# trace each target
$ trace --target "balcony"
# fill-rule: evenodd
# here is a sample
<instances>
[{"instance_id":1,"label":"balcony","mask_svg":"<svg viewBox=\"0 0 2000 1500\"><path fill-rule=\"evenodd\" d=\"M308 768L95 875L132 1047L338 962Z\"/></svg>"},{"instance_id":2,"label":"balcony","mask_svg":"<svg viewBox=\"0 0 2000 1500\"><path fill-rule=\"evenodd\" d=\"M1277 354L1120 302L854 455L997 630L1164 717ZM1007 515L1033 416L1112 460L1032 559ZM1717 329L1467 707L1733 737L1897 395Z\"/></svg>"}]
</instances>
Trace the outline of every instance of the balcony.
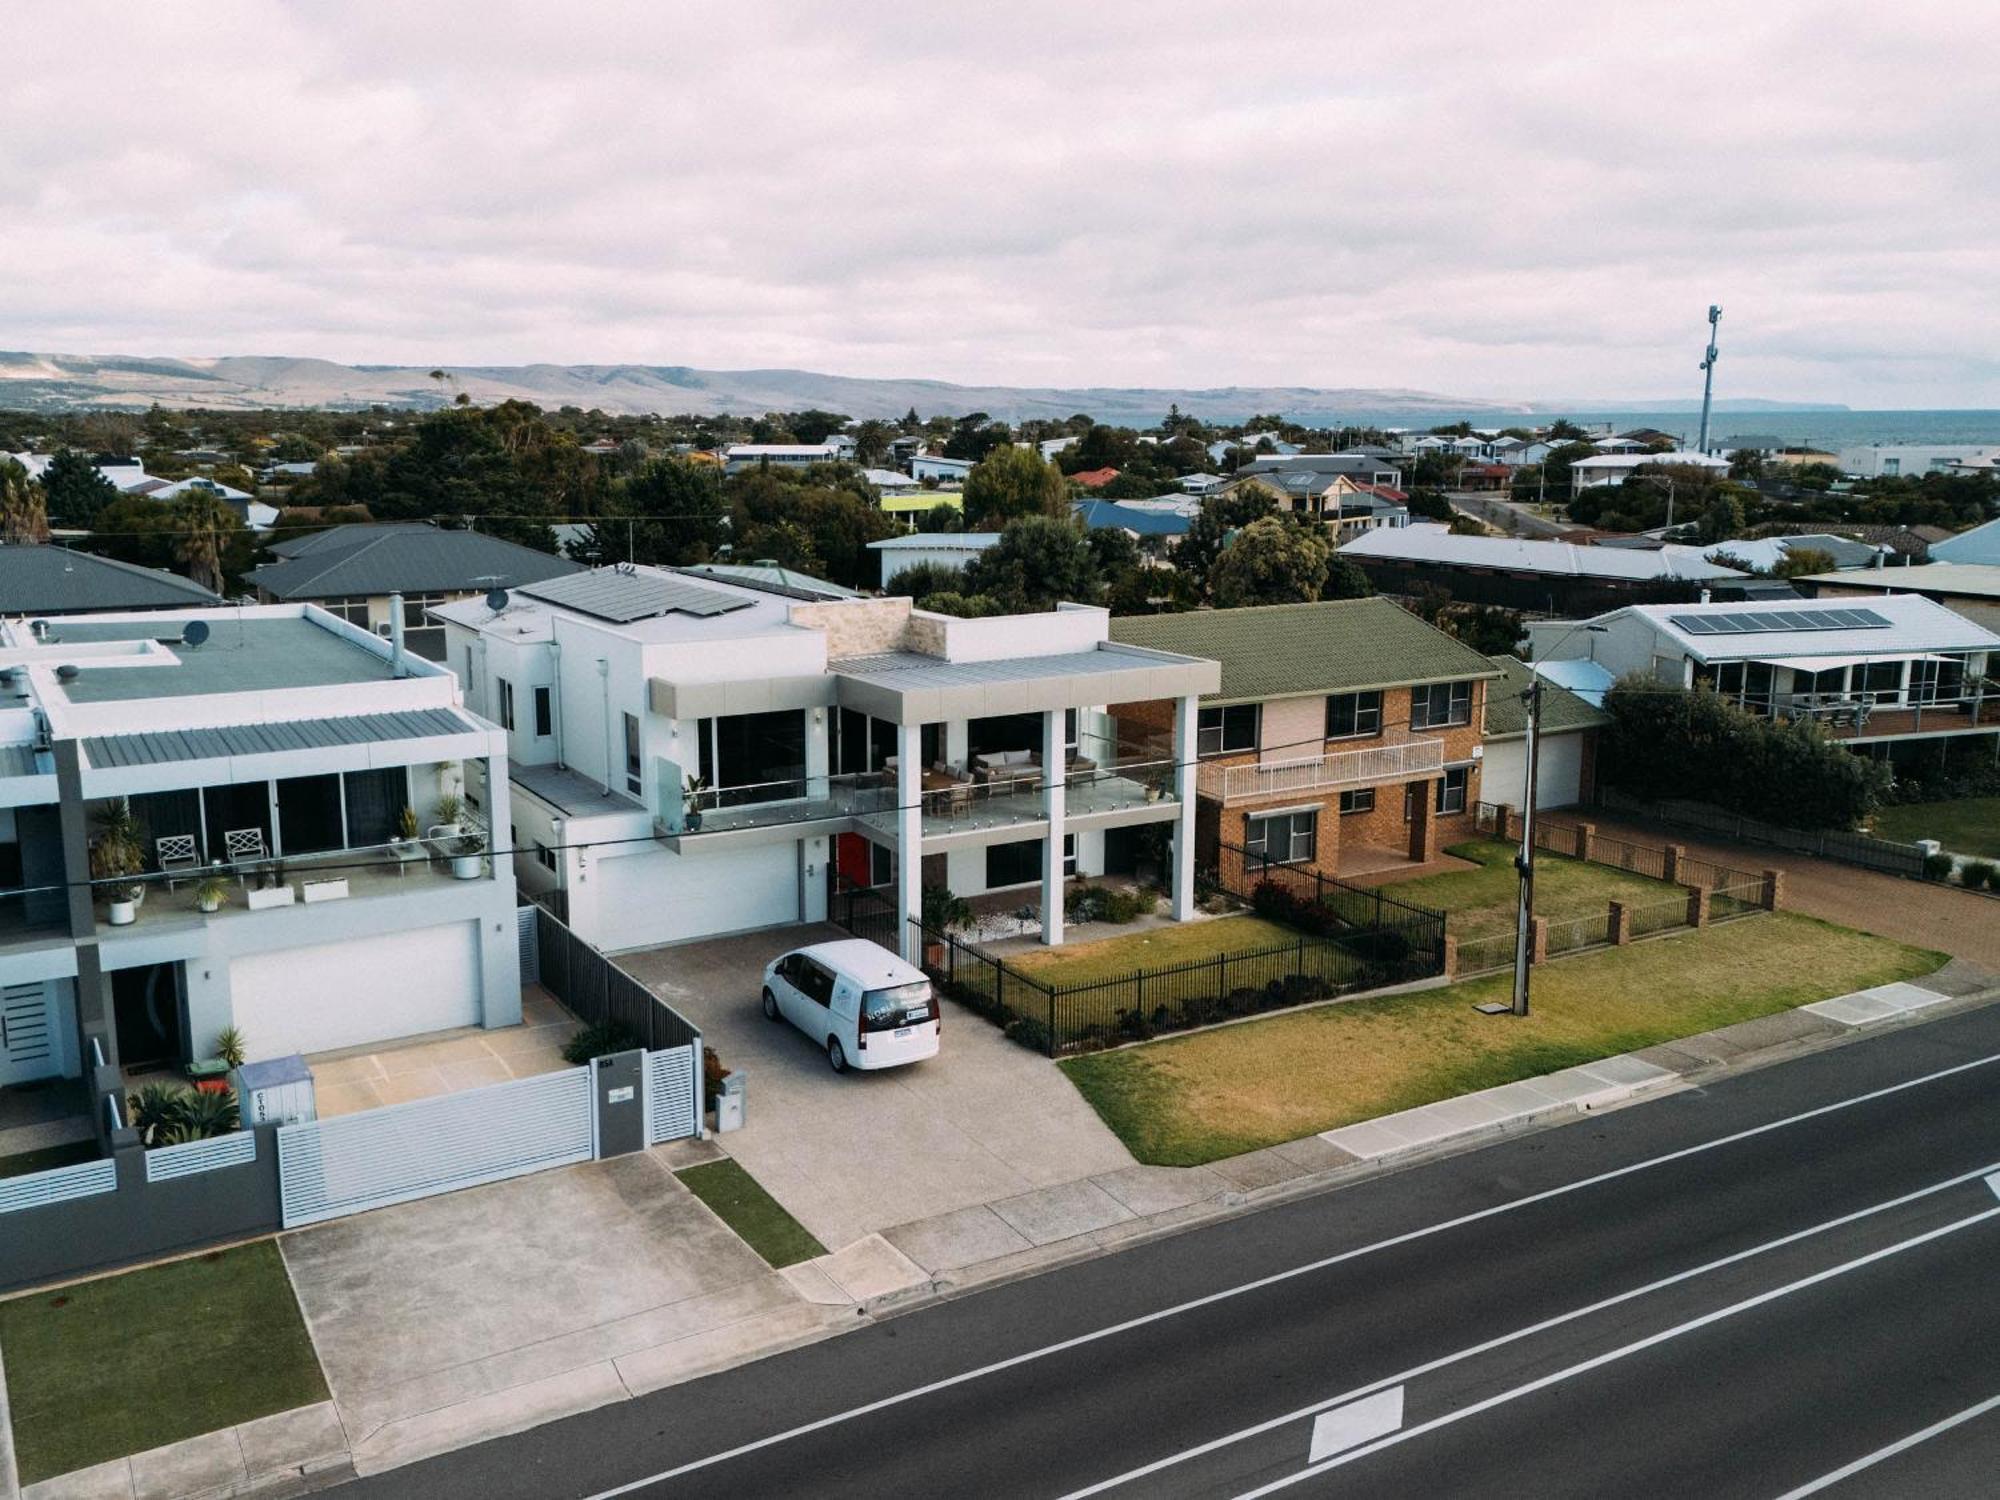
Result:
<instances>
[{"instance_id":1,"label":"balcony","mask_svg":"<svg viewBox=\"0 0 2000 1500\"><path fill-rule=\"evenodd\" d=\"M660 834L674 837L838 820L894 808L894 786L882 773L790 778L736 786L688 789L677 766L660 761L660 804L664 811L655 824Z\"/></svg>"},{"instance_id":2,"label":"balcony","mask_svg":"<svg viewBox=\"0 0 2000 1500\"><path fill-rule=\"evenodd\" d=\"M1284 795L1309 795L1441 774L1444 764L1442 742L1431 738L1328 753L1320 756L1251 765L1204 765L1197 771L1200 794L1225 804Z\"/></svg>"},{"instance_id":3,"label":"balcony","mask_svg":"<svg viewBox=\"0 0 2000 1500\"><path fill-rule=\"evenodd\" d=\"M1934 699L1930 702L1903 702L1901 693L1786 693L1773 695L1766 703L1751 695L1744 700L1745 707L1773 718L1815 721L1832 738L1843 740L1960 733L2000 727L2000 689L1988 688L1984 693Z\"/></svg>"}]
</instances>

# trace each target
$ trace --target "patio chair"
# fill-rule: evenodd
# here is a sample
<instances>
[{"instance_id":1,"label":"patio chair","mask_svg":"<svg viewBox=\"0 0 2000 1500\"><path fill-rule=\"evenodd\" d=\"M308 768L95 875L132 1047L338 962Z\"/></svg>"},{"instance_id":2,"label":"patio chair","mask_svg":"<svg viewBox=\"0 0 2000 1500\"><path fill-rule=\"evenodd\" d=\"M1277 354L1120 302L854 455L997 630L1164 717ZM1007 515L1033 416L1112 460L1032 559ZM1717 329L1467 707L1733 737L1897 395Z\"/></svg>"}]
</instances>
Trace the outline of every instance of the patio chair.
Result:
<instances>
[{"instance_id":1,"label":"patio chair","mask_svg":"<svg viewBox=\"0 0 2000 1500\"><path fill-rule=\"evenodd\" d=\"M246 889L250 870L244 867L254 865L269 858L269 851L261 827L225 831L224 841L225 855L229 863L236 866L239 882Z\"/></svg>"},{"instance_id":2,"label":"patio chair","mask_svg":"<svg viewBox=\"0 0 2000 1500\"><path fill-rule=\"evenodd\" d=\"M190 874L199 869L202 863L195 836L188 834L162 836L156 839L156 861L161 872L166 875L168 888L174 890L183 871Z\"/></svg>"}]
</instances>

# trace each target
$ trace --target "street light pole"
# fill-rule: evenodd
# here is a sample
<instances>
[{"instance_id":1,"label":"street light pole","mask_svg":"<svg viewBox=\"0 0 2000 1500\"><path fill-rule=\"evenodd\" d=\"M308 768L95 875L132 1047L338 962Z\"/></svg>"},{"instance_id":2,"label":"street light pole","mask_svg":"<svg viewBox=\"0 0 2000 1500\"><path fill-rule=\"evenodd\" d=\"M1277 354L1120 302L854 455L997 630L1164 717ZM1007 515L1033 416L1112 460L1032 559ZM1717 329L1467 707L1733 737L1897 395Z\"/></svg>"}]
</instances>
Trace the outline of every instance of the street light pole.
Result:
<instances>
[{"instance_id":1,"label":"street light pole","mask_svg":"<svg viewBox=\"0 0 2000 1500\"><path fill-rule=\"evenodd\" d=\"M1532 937L1536 794L1543 683L1537 674L1524 696L1528 710L1528 724L1525 748L1525 781L1521 843L1515 862L1520 878L1517 912L1517 943L1511 1011L1522 1018L1529 1014Z\"/></svg>"}]
</instances>

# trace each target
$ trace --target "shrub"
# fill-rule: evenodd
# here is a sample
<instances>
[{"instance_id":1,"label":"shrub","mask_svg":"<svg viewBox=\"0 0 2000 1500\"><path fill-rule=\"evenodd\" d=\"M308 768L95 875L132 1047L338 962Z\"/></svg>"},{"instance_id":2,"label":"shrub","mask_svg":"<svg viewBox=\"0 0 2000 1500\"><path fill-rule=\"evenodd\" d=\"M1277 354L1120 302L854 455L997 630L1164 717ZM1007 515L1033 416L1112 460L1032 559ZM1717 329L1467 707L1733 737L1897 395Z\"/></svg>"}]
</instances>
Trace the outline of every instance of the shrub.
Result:
<instances>
[{"instance_id":1,"label":"shrub","mask_svg":"<svg viewBox=\"0 0 2000 1500\"><path fill-rule=\"evenodd\" d=\"M1117 888L1076 885L1066 890L1064 902L1066 919L1073 923L1097 921L1118 924L1129 923L1144 915L1149 915L1157 908L1158 894L1150 890L1126 890Z\"/></svg>"},{"instance_id":2,"label":"shrub","mask_svg":"<svg viewBox=\"0 0 2000 1500\"><path fill-rule=\"evenodd\" d=\"M1295 892L1274 880L1261 880L1252 890L1252 907L1258 915L1315 936L1326 936L1342 929L1341 920L1330 907Z\"/></svg>"},{"instance_id":3,"label":"shrub","mask_svg":"<svg viewBox=\"0 0 2000 1500\"><path fill-rule=\"evenodd\" d=\"M1052 1055L1053 1038L1046 1022L1025 1016L1015 1018L1006 1025L1003 1033L1008 1039L1025 1048L1042 1055Z\"/></svg>"},{"instance_id":4,"label":"shrub","mask_svg":"<svg viewBox=\"0 0 2000 1500\"><path fill-rule=\"evenodd\" d=\"M1944 881L1950 879L1955 867L1955 860L1947 853L1940 852L1927 855L1923 861L1923 874L1926 879L1934 881Z\"/></svg>"},{"instance_id":5,"label":"shrub","mask_svg":"<svg viewBox=\"0 0 2000 1500\"><path fill-rule=\"evenodd\" d=\"M1411 947L1409 941L1400 932L1384 929L1349 932L1336 939L1338 946L1367 964L1383 967L1393 967L1406 963L1410 957Z\"/></svg>"},{"instance_id":6,"label":"shrub","mask_svg":"<svg viewBox=\"0 0 2000 1500\"><path fill-rule=\"evenodd\" d=\"M164 1083L150 1083L133 1092L127 1099L128 1122L138 1133L143 1145L150 1148L216 1137L235 1131L239 1125L238 1101L234 1090L197 1090Z\"/></svg>"},{"instance_id":7,"label":"shrub","mask_svg":"<svg viewBox=\"0 0 2000 1500\"><path fill-rule=\"evenodd\" d=\"M1959 868L1958 877L1961 884L1967 889L1978 890L1990 887L2000 891L2000 866L1986 860L1972 860L1965 863Z\"/></svg>"},{"instance_id":8,"label":"shrub","mask_svg":"<svg viewBox=\"0 0 2000 1500\"><path fill-rule=\"evenodd\" d=\"M704 1109L715 1109L720 1095L722 1082L731 1072L721 1064L715 1049L704 1046L703 1057Z\"/></svg>"},{"instance_id":9,"label":"shrub","mask_svg":"<svg viewBox=\"0 0 2000 1500\"><path fill-rule=\"evenodd\" d=\"M599 1057L635 1049L641 1044L635 1034L620 1021L611 1020L580 1028L562 1048L562 1057L573 1065L587 1064Z\"/></svg>"}]
</instances>

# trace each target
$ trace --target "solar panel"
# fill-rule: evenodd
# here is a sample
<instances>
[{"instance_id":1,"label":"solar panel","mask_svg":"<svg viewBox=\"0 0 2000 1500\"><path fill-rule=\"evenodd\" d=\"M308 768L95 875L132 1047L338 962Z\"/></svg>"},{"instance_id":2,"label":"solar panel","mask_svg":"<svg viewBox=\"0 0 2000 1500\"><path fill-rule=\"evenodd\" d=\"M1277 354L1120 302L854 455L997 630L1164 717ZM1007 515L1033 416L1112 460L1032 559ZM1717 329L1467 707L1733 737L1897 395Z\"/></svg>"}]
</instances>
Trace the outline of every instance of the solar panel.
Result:
<instances>
[{"instance_id":1,"label":"solar panel","mask_svg":"<svg viewBox=\"0 0 2000 1500\"><path fill-rule=\"evenodd\" d=\"M517 592L613 623L629 623L673 612L709 618L750 607L752 601L670 577L607 568L550 579L517 588Z\"/></svg>"},{"instance_id":2,"label":"solar panel","mask_svg":"<svg viewBox=\"0 0 2000 1500\"><path fill-rule=\"evenodd\" d=\"M1790 632L1888 627L1890 620L1874 611L1866 609L1803 609L1782 611L1754 611L1699 615L1677 615L1669 617L1671 623L1691 635L1705 636L1770 632Z\"/></svg>"}]
</instances>

